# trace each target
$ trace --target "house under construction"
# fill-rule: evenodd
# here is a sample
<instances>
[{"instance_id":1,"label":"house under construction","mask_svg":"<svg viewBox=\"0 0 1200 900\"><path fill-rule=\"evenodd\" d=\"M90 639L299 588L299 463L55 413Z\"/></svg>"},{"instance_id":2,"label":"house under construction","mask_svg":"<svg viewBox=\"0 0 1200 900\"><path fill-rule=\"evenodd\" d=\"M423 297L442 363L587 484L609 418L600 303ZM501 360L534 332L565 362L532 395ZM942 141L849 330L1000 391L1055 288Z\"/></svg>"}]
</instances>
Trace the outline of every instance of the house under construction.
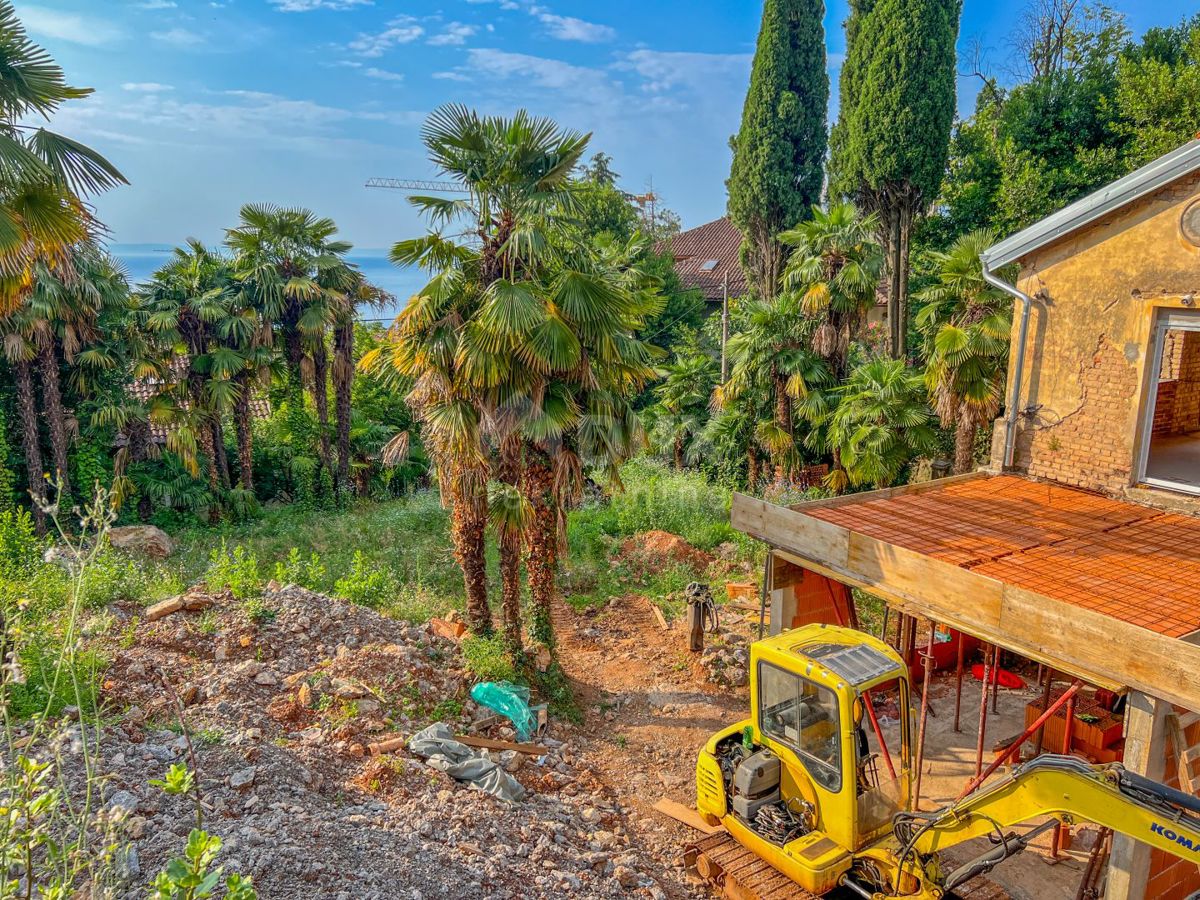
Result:
<instances>
[{"instance_id":1,"label":"house under construction","mask_svg":"<svg viewBox=\"0 0 1200 900\"><path fill-rule=\"evenodd\" d=\"M955 726L959 727L963 670L981 652L984 660L1034 661L1041 678L1032 716L1046 709L1074 678L1086 685L1024 750L1068 751L1099 761L1122 760L1127 769L1196 793L1200 779L1200 540L1200 140L1196 140L988 249L984 271L1015 298L1006 413L996 424L991 464L979 473L784 507L737 494L732 511L734 526L771 545L768 580L772 632L816 621L843 623L854 619L853 588L886 600L885 635L919 667L927 633L929 653L945 637L958 652L938 661L957 672ZM1117 836L1108 855L1106 897L1177 900L1200 888L1200 868ZM960 726L983 757L1005 733L986 734L987 678L982 709L977 701ZM992 274L1015 264L1020 272L1012 285ZM1070 838L1057 836L1050 855L1057 858Z\"/></svg>"}]
</instances>

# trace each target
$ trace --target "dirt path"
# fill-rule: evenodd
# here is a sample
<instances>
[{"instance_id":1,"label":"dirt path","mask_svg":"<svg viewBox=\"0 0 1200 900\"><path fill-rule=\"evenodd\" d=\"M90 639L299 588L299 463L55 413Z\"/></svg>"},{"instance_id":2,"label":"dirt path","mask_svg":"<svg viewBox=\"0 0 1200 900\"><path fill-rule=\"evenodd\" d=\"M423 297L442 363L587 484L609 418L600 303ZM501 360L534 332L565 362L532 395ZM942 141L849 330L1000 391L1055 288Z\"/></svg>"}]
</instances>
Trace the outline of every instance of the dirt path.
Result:
<instances>
[{"instance_id":1,"label":"dirt path","mask_svg":"<svg viewBox=\"0 0 1200 900\"><path fill-rule=\"evenodd\" d=\"M697 751L713 732L744 717L749 704L746 690L721 689L707 682L695 658L687 651L681 622L664 632L644 597L632 595L617 599L593 615L577 613L561 601L554 611L555 632L560 642L560 658L586 717L579 734L582 760L615 791L620 802L634 811L628 817L632 837L652 850L675 874L663 884L674 884L681 896L691 893L678 861L682 846L697 834L650 809L663 795L690 805L695 800L694 769Z\"/></svg>"}]
</instances>

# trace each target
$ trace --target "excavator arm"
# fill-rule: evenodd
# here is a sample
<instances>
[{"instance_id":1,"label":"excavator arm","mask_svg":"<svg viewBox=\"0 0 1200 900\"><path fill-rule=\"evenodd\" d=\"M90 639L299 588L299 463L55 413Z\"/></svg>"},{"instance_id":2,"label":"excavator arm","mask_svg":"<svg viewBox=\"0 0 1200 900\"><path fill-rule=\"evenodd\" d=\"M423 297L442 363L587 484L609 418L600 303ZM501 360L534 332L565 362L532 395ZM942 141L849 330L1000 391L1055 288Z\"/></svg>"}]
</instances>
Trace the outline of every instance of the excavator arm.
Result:
<instances>
[{"instance_id":1,"label":"excavator arm","mask_svg":"<svg viewBox=\"0 0 1200 900\"><path fill-rule=\"evenodd\" d=\"M1101 825L1174 855L1200 864L1200 799L1127 771L1119 764L1093 766L1073 757L1045 755L1018 767L1010 777L955 804L930 813L900 812L892 819L901 865L979 836L994 834L996 847L946 877L943 889L949 891L1025 848L1034 833L1018 836L1007 831L1013 826L1047 815L1064 822L1086 821Z\"/></svg>"}]
</instances>

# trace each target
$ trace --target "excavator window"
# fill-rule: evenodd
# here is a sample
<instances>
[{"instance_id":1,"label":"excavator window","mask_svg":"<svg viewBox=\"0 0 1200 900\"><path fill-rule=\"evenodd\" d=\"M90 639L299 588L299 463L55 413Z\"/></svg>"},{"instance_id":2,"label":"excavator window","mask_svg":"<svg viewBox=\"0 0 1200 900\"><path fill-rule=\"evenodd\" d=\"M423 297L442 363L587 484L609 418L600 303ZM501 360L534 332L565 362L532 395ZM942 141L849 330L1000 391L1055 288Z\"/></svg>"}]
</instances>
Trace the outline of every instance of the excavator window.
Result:
<instances>
[{"instance_id":1,"label":"excavator window","mask_svg":"<svg viewBox=\"0 0 1200 900\"><path fill-rule=\"evenodd\" d=\"M841 750L839 742L839 721L837 697L833 691L809 681L796 674L765 662L759 662L759 728L762 733L793 750L814 781L828 791L837 792L841 787Z\"/></svg>"}]
</instances>

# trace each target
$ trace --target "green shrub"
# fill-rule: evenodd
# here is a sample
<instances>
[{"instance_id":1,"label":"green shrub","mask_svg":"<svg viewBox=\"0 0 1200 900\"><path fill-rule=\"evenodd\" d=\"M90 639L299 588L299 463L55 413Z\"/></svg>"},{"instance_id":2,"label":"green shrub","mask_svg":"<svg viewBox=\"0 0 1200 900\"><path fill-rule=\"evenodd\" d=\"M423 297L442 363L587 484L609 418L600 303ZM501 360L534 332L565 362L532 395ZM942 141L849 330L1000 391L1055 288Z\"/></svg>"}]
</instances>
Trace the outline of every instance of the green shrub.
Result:
<instances>
[{"instance_id":1,"label":"green shrub","mask_svg":"<svg viewBox=\"0 0 1200 900\"><path fill-rule=\"evenodd\" d=\"M230 551L223 537L219 546L211 552L204 579L209 588L217 590L228 588L236 599L247 600L258 597L263 589L256 556L240 544Z\"/></svg>"},{"instance_id":2,"label":"green shrub","mask_svg":"<svg viewBox=\"0 0 1200 900\"><path fill-rule=\"evenodd\" d=\"M334 594L351 602L370 607L378 607L386 605L395 600L400 590L399 581L389 567L368 560L363 551L357 550L354 555L349 572L335 583Z\"/></svg>"},{"instance_id":3,"label":"green shrub","mask_svg":"<svg viewBox=\"0 0 1200 900\"><path fill-rule=\"evenodd\" d=\"M0 512L0 577L13 578L27 575L35 568L42 565L42 554L48 543L36 534L30 513L20 509L11 509Z\"/></svg>"},{"instance_id":4,"label":"green shrub","mask_svg":"<svg viewBox=\"0 0 1200 900\"><path fill-rule=\"evenodd\" d=\"M516 681L517 675L514 667L506 652L502 637L498 634L490 637L466 635L460 644L461 652L468 669L482 681Z\"/></svg>"},{"instance_id":5,"label":"green shrub","mask_svg":"<svg viewBox=\"0 0 1200 900\"><path fill-rule=\"evenodd\" d=\"M47 713L52 717L60 716L65 706L76 706L86 714L96 711L100 678L107 664L103 656L94 650L84 649L71 654L64 652L61 636L44 630L28 634L18 652L18 658L25 681L9 683L8 688L11 714L18 720Z\"/></svg>"},{"instance_id":6,"label":"green shrub","mask_svg":"<svg viewBox=\"0 0 1200 900\"><path fill-rule=\"evenodd\" d=\"M277 614L275 610L259 597L251 597L243 602L243 609L249 621L255 625L261 625L274 620Z\"/></svg>"},{"instance_id":7,"label":"green shrub","mask_svg":"<svg viewBox=\"0 0 1200 900\"><path fill-rule=\"evenodd\" d=\"M307 561L302 559L299 548L292 546L286 559L275 564L274 579L282 584L295 584L317 592L326 585L327 572L316 551L312 552Z\"/></svg>"},{"instance_id":8,"label":"green shrub","mask_svg":"<svg viewBox=\"0 0 1200 900\"><path fill-rule=\"evenodd\" d=\"M165 570L153 563L137 559L115 550L106 549L99 552L83 574L81 585L81 600L85 606L93 608L103 607L115 602L130 601L150 602L180 592L182 587L176 574Z\"/></svg>"}]
</instances>

